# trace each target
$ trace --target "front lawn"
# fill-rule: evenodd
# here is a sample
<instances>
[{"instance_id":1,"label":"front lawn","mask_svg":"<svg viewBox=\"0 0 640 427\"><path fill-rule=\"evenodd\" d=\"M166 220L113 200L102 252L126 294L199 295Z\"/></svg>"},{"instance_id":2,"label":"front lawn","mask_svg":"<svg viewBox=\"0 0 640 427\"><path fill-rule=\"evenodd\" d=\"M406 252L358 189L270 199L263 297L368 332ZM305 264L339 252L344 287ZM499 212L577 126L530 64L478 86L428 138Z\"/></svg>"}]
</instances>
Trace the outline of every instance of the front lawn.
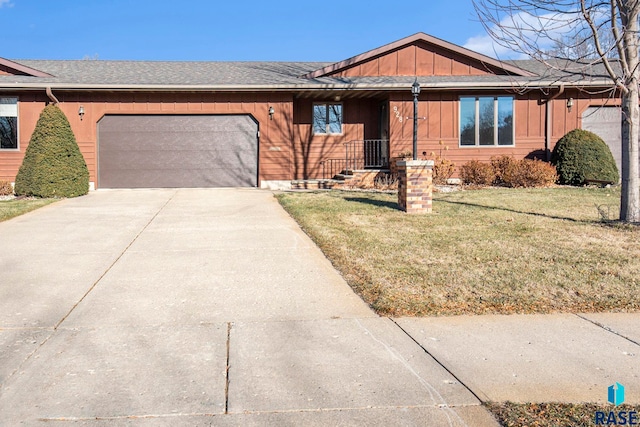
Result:
<instances>
[{"instance_id":1,"label":"front lawn","mask_svg":"<svg viewBox=\"0 0 640 427\"><path fill-rule=\"evenodd\" d=\"M0 222L13 218L39 208L54 202L58 199L25 198L27 199L17 199L0 201Z\"/></svg>"},{"instance_id":2,"label":"front lawn","mask_svg":"<svg viewBox=\"0 0 640 427\"><path fill-rule=\"evenodd\" d=\"M397 210L397 195L356 192L285 193L278 195L278 200L320 247L358 294L380 314L394 316L452 315L458 314L638 311L640 304L640 227L619 225L602 221L602 216L617 217L620 189L575 188L562 187L545 189L490 189L434 194L433 214L409 215Z\"/></svg>"}]
</instances>

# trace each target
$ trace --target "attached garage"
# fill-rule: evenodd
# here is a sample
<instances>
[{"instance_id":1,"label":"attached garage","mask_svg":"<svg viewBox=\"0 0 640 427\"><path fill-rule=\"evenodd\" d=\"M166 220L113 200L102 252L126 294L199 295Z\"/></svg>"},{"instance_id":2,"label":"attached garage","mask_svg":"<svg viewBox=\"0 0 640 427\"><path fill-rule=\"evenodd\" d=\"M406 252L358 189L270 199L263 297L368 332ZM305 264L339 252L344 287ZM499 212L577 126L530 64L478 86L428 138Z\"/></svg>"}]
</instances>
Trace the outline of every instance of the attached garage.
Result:
<instances>
[{"instance_id":1,"label":"attached garage","mask_svg":"<svg viewBox=\"0 0 640 427\"><path fill-rule=\"evenodd\" d=\"M250 115L106 115L98 122L98 187L103 188L162 188L215 187L255 187L258 183L258 124Z\"/></svg>"},{"instance_id":2,"label":"attached garage","mask_svg":"<svg viewBox=\"0 0 640 427\"><path fill-rule=\"evenodd\" d=\"M585 110L582 116L582 129L592 132L601 137L609 147L615 160L619 171L621 171L621 160L622 156L621 137L621 111L620 107L600 106L602 107L590 107Z\"/></svg>"}]
</instances>

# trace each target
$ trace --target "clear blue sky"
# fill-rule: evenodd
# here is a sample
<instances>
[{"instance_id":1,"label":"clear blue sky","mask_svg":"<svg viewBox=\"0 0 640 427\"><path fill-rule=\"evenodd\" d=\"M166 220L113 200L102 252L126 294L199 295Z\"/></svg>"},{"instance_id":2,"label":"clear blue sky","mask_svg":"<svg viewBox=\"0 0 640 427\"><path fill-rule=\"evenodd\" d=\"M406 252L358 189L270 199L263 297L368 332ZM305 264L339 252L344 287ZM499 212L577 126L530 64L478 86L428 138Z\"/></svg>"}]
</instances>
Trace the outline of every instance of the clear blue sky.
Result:
<instances>
[{"instance_id":1,"label":"clear blue sky","mask_svg":"<svg viewBox=\"0 0 640 427\"><path fill-rule=\"evenodd\" d=\"M218 60L331 61L341 60L421 31L462 46L471 38L486 34L475 15L471 0L430 0L310 1L272 0L250 1L188 0L174 1L125 0L0 0L0 27L3 31L0 57L12 59L81 59L89 57L107 60L119 59L134 60Z\"/></svg>"}]
</instances>

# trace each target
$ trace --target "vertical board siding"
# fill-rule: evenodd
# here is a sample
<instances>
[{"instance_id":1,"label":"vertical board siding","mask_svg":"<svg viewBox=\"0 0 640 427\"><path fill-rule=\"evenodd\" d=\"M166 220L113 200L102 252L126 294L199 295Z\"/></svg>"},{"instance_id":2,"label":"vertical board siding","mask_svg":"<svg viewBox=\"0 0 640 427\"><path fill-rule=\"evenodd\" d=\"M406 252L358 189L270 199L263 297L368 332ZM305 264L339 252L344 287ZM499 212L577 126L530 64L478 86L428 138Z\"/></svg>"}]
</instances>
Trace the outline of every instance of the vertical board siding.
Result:
<instances>
[{"instance_id":1,"label":"vertical board siding","mask_svg":"<svg viewBox=\"0 0 640 427\"><path fill-rule=\"evenodd\" d=\"M292 179L310 179L322 177L322 161L328 159L343 159L345 155L345 143L351 141L359 141L365 139L366 134L369 139L373 134L378 139L378 110L379 102L359 99L349 99L342 102L343 108L343 132L339 135L314 135L312 131L312 108L314 101L307 99L295 101L294 108L294 137L292 145Z\"/></svg>"},{"instance_id":2,"label":"vertical board siding","mask_svg":"<svg viewBox=\"0 0 640 427\"><path fill-rule=\"evenodd\" d=\"M416 54L417 48L414 44L408 47L400 50L397 57L398 61L397 66L397 71L398 75L417 75L417 68Z\"/></svg>"},{"instance_id":3,"label":"vertical board siding","mask_svg":"<svg viewBox=\"0 0 640 427\"><path fill-rule=\"evenodd\" d=\"M89 169L91 182L97 181L97 123L105 114L252 114L258 122L261 135L259 150L259 180L285 180L297 178L318 178L322 172L321 161L330 158L344 158L344 143L348 141L379 138L380 100L372 98L351 98L343 100L344 122L342 135L312 135L312 99L294 99L293 94L169 93L70 93L56 92L61 108L67 116ZM507 154L520 158L538 156L545 144L545 106L540 93L535 91L516 96L515 111L516 138L514 147L458 147L459 119L459 96L474 93L423 91L420 97L418 116L427 118L418 123L418 154L436 152L447 145L446 157L460 165L472 159L487 161L493 156ZM549 150L566 132L581 127L582 114L589 106L620 105L619 99L610 99L608 94L589 95L570 90L549 104L553 115ZM14 181L40 113L49 100L44 93L27 93L19 96L19 151L0 150L0 179ZM413 97L407 92L388 94L390 152L392 156L412 146L413 120ZM416 67L423 69L433 67L435 55L419 48L397 51L396 65L407 62L400 57L414 55ZM574 105L570 113L566 106L568 96L574 98ZM80 120L77 109L82 105L86 115ZM269 105L276 110L272 121L268 115ZM385 66L392 67L393 61L387 61Z\"/></svg>"},{"instance_id":4,"label":"vertical board siding","mask_svg":"<svg viewBox=\"0 0 640 427\"><path fill-rule=\"evenodd\" d=\"M488 161L494 156L509 155L518 158L535 158L544 159L545 137L545 105L539 92L533 92L515 96L515 124L516 134L514 146L504 147L459 147L459 95L469 96L474 93L434 92L420 94L418 114L418 156L422 158L422 153L426 151L428 159L441 154L459 166L471 160ZM601 95L588 96L569 93L564 97L551 101L553 112L552 135L549 149L552 150L557 140L569 131L581 126L580 119L583 111L591 105L617 104ZM390 95L390 111L391 155L395 156L399 152L412 149L413 125L413 97L408 93L395 93ZM566 106L568 96L574 96L574 106L570 113ZM393 113L396 107L402 120Z\"/></svg>"},{"instance_id":5,"label":"vertical board siding","mask_svg":"<svg viewBox=\"0 0 640 427\"><path fill-rule=\"evenodd\" d=\"M292 127L290 122L293 99L292 94L239 94L123 93L86 93L82 94L54 92L60 101L59 106L68 118L90 172L90 180L97 183L97 122L106 114L252 114L260 124L260 129L269 128L274 130L262 134L260 139L259 156L260 180L288 179L290 175L291 145L290 131ZM19 151L0 151L0 179L14 181L40 113L49 100L44 94L19 96ZM271 104L276 110L273 120L269 120L268 109ZM81 121L78 115L79 105L84 106L85 114Z\"/></svg>"},{"instance_id":6,"label":"vertical board siding","mask_svg":"<svg viewBox=\"0 0 640 427\"><path fill-rule=\"evenodd\" d=\"M405 76L422 76L479 75L497 72L491 69L480 61L422 42L414 43L352 65L336 72L331 75L338 77Z\"/></svg>"}]
</instances>

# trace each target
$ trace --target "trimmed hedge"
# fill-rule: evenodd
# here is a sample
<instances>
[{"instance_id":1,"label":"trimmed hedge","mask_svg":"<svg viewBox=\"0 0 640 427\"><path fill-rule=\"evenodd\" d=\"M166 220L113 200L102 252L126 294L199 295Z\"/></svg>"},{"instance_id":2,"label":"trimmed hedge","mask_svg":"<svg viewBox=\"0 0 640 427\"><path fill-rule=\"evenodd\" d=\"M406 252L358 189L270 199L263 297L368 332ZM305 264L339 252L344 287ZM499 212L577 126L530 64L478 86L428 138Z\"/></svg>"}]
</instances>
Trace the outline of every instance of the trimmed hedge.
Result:
<instances>
[{"instance_id":1,"label":"trimmed hedge","mask_svg":"<svg viewBox=\"0 0 640 427\"><path fill-rule=\"evenodd\" d=\"M594 180L618 183L619 179L619 173L614 159L609 148L601 138L592 132L576 129L569 132L558 141L552 153L551 162L556 165L560 184L577 185L583 185L588 180Z\"/></svg>"},{"instance_id":2,"label":"trimmed hedge","mask_svg":"<svg viewBox=\"0 0 640 427\"><path fill-rule=\"evenodd\" d=\"M496 174L492 165L487 163L483 163L476 160L471 160L461 166L460 173L463 183L474 185L490 185L496 180Z\"/></svg>"},{"instance_id":3,"label":"trimmed hedge","mask_svg":"<svg viewBox=\"0 0 640 427\"><path fill-rule=\"evenodd\" d=\"M87 194L89 189L89 172L67 118L57 105L50 104L44 108L36 125L15 182L15 194L42 197L74 197Z\"/></svg>"},{"instance_id":4,"label":"trimmed hedge","mask_svg":"<svg viewBox=\"0 0 640 427\"><path fill-rule=\"evenodd\" d=\"M547 187L552 185L556 182L557 178L556 168L550 164L539 160L524 159L513 162L503 173L502 182L509 187Z\"/></svg>"},{"instance_id":5,"label":"trimmed hedge","mask_svg":"<svg viewBox=\"0 0 640 427\"><path fill-rule=\"evenodd\" d=\"M11 182L2 180L0 180L0 196L5 196L12 195L13 193L13 188Z\"/></svg>"},{"instance_id":6,"label":"trimmed hedge","mask_svg":"<svg viewBox=\"0 0 640 427\"><path fill-rule=\"evenodd\" d=\"M465 184L477 185L481 186L494 185L512 187L547 187L554 184L557 179L556 168L552 165L542 161L525 159L517 160L509 156L503 155L503 156L491 158L491 163L484 163L476 160L472 160L461 166L460 171L461 178Z\"/></svg>"},{"instance_id":7,"label":"trimmed hedge","mask_svg":"<svg viewBox=\"0 0 640 427\"><path fill-rule=\"evenodd\" d=\"M505 183L504 176L508 174L511 169L515 167L514 164L518 162L517 160L510 156L506 155L499 156L491 156L491 165L493 168L495 176L494 184L499 185L504 185Z\"/></svg>"}]
</instances>

